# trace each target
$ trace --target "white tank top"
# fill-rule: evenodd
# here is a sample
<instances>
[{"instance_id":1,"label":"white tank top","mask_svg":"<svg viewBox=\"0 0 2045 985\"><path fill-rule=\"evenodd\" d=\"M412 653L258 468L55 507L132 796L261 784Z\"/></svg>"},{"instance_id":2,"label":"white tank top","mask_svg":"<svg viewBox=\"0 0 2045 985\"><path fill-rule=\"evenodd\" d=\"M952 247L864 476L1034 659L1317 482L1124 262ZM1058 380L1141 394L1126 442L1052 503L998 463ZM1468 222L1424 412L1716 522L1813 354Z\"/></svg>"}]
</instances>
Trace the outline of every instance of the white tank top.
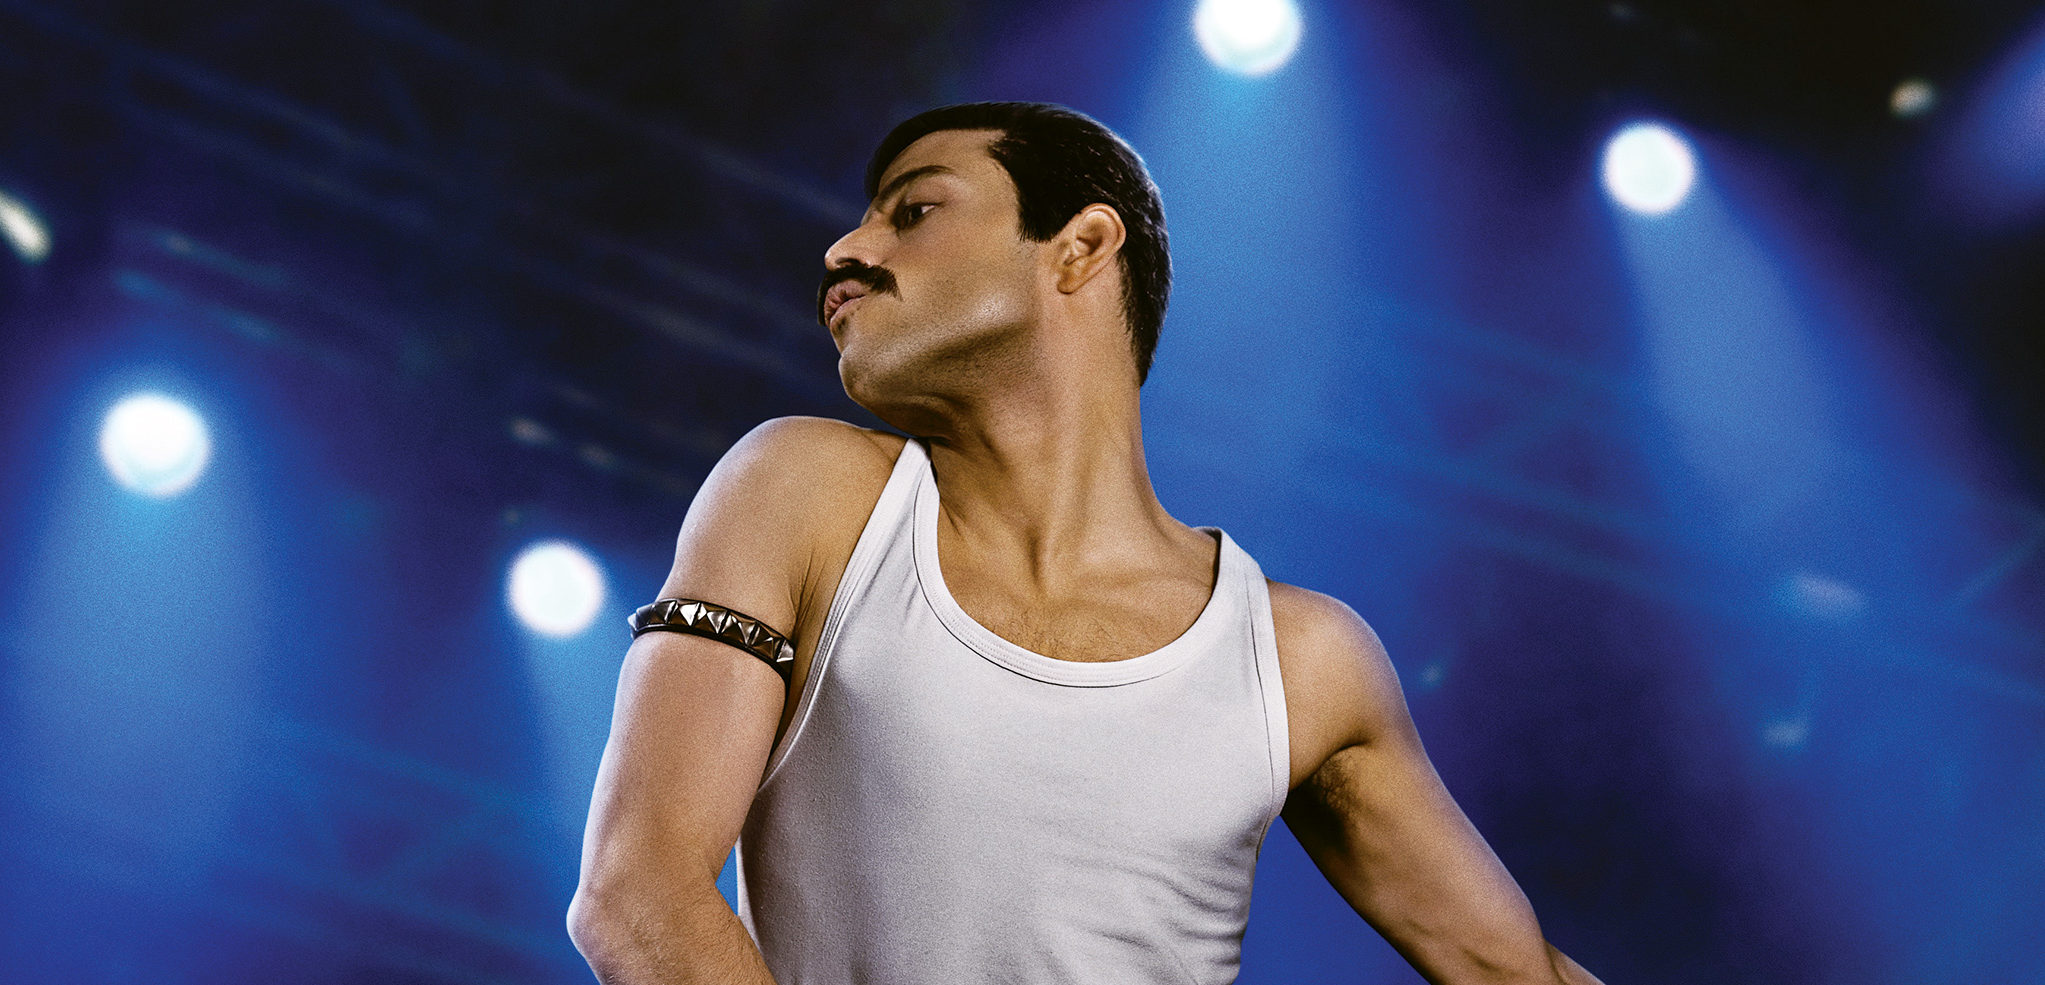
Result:
<instances>
[{"instance_id":1,"label":"white tank top","mask_svg":"<svg viewBox=\"0 0 2045 985\"><path fill-rule=\"evenodd\" d=\"M739 842L737 911L779 985L1071 985L1077 983L1224 985L1236 979L1257 854L1288 790L1288 733L1267 590L1258 565L1218 528L1199 527L1220 541L1218 578L1209 602L1186 633L1148 655L1106 662L1068 662L1028 651L978 624L959 607L940 577L937 556L938 495L926 447L908 440L858 541L826 619L794 717L753 803Z\"/></svg>"}]
</instances>

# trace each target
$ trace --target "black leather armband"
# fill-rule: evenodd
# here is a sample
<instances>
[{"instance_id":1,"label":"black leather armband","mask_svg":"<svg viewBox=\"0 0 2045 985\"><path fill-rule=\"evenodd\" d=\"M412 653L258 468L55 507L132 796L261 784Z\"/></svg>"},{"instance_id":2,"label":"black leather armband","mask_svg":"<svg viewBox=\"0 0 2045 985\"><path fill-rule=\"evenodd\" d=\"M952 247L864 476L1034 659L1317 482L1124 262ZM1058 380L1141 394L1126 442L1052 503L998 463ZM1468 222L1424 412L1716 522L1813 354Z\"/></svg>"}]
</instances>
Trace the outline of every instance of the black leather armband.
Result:
<instances>
[{"instance_id":1,"label":"black leather armband","mask_svg":"<svg viewBox=\"0 0 2045 985\"><path fill-rule=\"evenodd\" d=\"M628 619L634 638L648 631L668 631L702 636L740 648L763 660L786 681L790 680L795 649L788 640L760 621L729 608L700 600L680 598L664 598L636 610Z\"/></svg>"}]
</instances>

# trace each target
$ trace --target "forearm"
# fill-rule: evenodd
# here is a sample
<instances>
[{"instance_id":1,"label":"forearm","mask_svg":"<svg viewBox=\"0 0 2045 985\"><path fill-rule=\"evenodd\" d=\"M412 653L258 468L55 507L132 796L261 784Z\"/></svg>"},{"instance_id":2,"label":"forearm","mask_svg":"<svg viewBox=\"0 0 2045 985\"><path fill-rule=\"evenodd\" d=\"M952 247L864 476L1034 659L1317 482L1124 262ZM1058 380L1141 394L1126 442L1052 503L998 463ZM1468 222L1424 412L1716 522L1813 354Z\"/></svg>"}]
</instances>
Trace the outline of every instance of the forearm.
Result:
<instances>
[{"instance_id":1,"label":"forearm","mask_svg":"<svg viewBox=\"0 0 2045 985\"><path fill-rule=\"evenodd\" d=\"M602 985L775 985L761 953L716 887L706 884L662 899L605 900L580 892L570 909L570 935Z\"/></svg>"},{"instance_id":2,"label":"forearm","mask_svg":"<svg viewBox=\"0 0 2045 985\"><path fill-rule=\"evenodd\" d=\"M1601 981L1549 943L1548 951L1558 979L1565 985L1604 985Z\"/></svg>"}]
</instances>

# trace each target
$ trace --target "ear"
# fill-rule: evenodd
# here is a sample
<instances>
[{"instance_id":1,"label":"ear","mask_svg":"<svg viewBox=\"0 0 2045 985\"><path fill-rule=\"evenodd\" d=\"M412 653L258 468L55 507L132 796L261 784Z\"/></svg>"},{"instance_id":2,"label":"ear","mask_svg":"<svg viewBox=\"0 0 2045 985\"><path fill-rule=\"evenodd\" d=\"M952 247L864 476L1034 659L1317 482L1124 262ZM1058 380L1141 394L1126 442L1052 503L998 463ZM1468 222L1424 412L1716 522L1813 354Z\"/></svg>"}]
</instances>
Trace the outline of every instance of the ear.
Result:
<instances>
[{"instance_id":1,"label":"ear","mask_svg":"<svg viewBox=\"0 0 2045 985\"><path fill-rule=\"evenodd\" d=\"M1057 238L1058 248L1054 259L1057 289L1062 293L1070 294L1077 291L1112 263L1126 239L1126 229L1117 212L1111 206L1096 203L1083 209L1070 220Z\"/></svg>"}]
</instances>

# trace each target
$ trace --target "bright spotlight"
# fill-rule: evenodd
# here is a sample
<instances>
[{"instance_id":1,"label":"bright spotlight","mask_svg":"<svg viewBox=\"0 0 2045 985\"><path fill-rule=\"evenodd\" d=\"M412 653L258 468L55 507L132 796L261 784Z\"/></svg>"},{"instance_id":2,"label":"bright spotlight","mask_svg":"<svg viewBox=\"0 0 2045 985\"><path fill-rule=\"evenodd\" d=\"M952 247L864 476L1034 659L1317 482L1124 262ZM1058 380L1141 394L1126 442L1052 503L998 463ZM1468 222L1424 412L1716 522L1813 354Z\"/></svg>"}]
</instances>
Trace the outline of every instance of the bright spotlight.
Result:
<instances>
[{"instance_id":1,"label":"bright spotlight","mask_svg":"<svg viewBox=\"0 0 2045 985\"><path fill-rule=\"evenodd\" d=\"M556 540L539 542L523 550L512 565L506 593L514 613L534 632L554 638L572 637L590 626L603 604L606 590L602 571L588 554L571 543Z\"/></svg>"},{"instance_id":2,"label":"bright spotlight","mask_svg":"<svg viewBox=\"0 0 2045 985\"><path fill-rule=\"evenodd\" d=\"M1302 33L1300 12L1292 0L1200 0L1193 15L1193 27L1198 42L1209 59L1220 68L1240 75L1254 77L1269 74L1285 64L1298 46Z\"/></svg>"},{"instance_id":3,"label":"bright spotlight","mask_svg":"<svg viewBox=\"0 0 2045 985\"><path fill-rule=\"evenodd\" d=\"M1608 193L1618 202L1638 214L1656 216L1670 212L1682 203L1691 188L1696 172L1694 157L1687 143L1670 129L1654 123L1636 123L1623 128L1607 144L1603 160L1603 180Z\"/></svg>"},{"instance_id":4,"label":"bright spotlight","mask_svg":"<svg viewBox=\"0 0 2045 985\"><path fill-rule=\"evenodd\" d=\"M1929 112L1936 104L1936 91L1929 83L1921 79L1909 79L1899 84L1892 93L1890 104L1893 114L1900 118L1915 118Z\"/></svg>"},{"instance_id":5,"label":"bright spotlight","mask_svg":"<svg viewBox=\"0 0 2045 985\"><path fill-rule=\"evenodd\" d=\"M100 454L109 471L126 488L150 497L163 498L182 493L195 483L210 459L211 441L204 421L190 406L160 393L144 392L128 396L114 405L105 417L100 434Z\"/></svg>"},{"instance_id":6,"label":"bright spotlight","mask_svg":"<svg viewBox=\"0 0 2045 985\"><path fill-rule=\"evenodd\" d=\"M36 214L27 205L0 191L0 234L23 260L32 263L40 262L47 256L50 248L50 238L46 228Z\"/></svg>"}]
</instances>

